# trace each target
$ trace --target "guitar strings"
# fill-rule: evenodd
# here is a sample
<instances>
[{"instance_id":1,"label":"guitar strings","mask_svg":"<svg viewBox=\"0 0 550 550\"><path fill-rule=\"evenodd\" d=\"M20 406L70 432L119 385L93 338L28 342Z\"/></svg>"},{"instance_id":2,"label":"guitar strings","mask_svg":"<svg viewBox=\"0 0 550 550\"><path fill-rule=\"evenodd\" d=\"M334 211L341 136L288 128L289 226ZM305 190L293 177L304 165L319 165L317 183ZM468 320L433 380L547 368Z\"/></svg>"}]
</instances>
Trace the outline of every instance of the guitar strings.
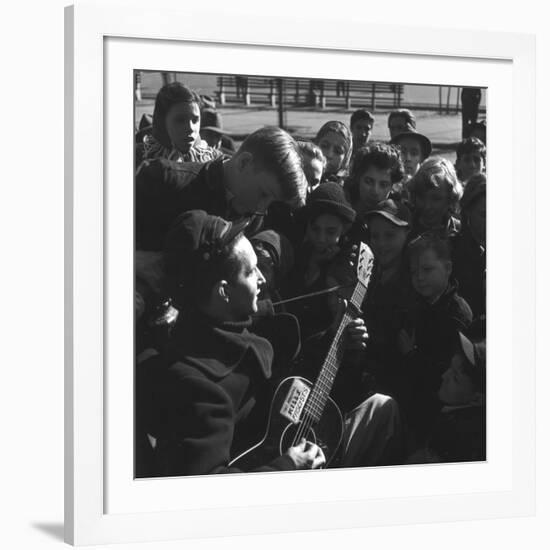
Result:
<instances>
[{"instance_id":1,"label":"guitar strings","mask_svg":"<svg viewBox=\"0 0 550 550\"><path fill-rule=\"evenodd\" d=\"M317 395L314 389L310 398L306 404L304 414L294 438L292 446L297 445L300 440L307 434L314 424L320 420L320 415L329 396ZM346 327L351 320L351 316L347 309L340 323L327 357L327 361L331 360L334 366L338 366L338 357L341 353L340 339ZM351 304L359 309L362 301L361 293L364 297L365 290L360 290L360 285L357 285L350 300ZM325 386L323 392L327 394L326 390L328 383L322 379L320 374L314 386L315 387L319 384ZM332 379L331 386L338 369L337 367L335 372L331 372ZM313 409L316 414L309 412ZM336 346L336 351L333 350Z\"/></svg>"},{"instance_id":2,"label":"guitar strings","mask_svg":"<svg viewBox=\"0 0 550 550\"><path fill-rule=\"evenodd\" d=\"M307 409L304 414L305 420L301 425L297 433L296 440L298 443L309 431L314 423L318 422L320 418L316 418L321 410L322 398L317 395L315 391L313 391L310 398L305 405ZM349 314L346 313L343 318L346 323L341 323L336 335L335 334L334 342L339 342L342 333L350 318ZM331 355L332 349L326 359L328 360ZM338 357L330 357L334 361ZM311 414L312 409L316 414ZM331 373L332 376L335 376L335 373ZM317 381L315 385L317 387Z\"/></svg>"}]
</instances>

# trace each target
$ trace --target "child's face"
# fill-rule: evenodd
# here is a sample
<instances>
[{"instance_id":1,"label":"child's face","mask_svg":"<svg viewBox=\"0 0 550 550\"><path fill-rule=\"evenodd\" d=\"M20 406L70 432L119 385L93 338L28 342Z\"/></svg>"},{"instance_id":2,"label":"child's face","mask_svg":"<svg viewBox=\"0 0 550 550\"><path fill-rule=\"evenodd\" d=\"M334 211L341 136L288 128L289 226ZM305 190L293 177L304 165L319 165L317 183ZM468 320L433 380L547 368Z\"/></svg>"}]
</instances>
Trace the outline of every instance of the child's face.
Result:
<instances>
[{"instance_id":1,"label":"child's face","mask_svg":"<svg viewBox=\"0 0 550 550\"><path fill-rule=\"evenodd\" d=\"M231 207L237 214L244 215L249 215L255 213L262 213L266 211L272 202L283 200L283 194L280 181L276 175L260 166L255 163L251 155L247 152L242 154L237 162L238 172L237 185L232 190L234 196L231 202Z\"/></svg>"},{"instance_id":2,"label":"child's face","mask_svg":"<svg viewBox=\"0 0 550 550\"><path fill-rule=\"evenodd\" d=\"M414 176L423 160L423 156L422 149L418 140L412 137L406 137L399 140L399 144L401 151L401 157L403 161L405 172L407 175Z\"/></svg>"},{"instance_id":3,"label":"child's face","mask_svg":"<svg viewBox=\"0 0 550 550\"><path fill-rule=\"evenodd\" d=\"M369 220L369 225L370 241L376 261L384 268L394 265L401 259L408 232L407 228L397 226L390 221L379 215L373 215Z\"/></svg>"},{"instance_id":4,"label":"child's face","mask_svg":"<svg viewBox=\"0 0 550 550\"><path fill-rule=\"evenodd\" d=\"M468 181L472 176L481 174L484 171L485 165L484 161L481 155L477 153L467 153L457 159L456 166L457 171L460 175L461 180L464 182Z\"/></svg>"},{"instance_id":5,"label":"child's face","mask_svg":"<svg viewBox=\"0 0 550 550\"><path fill-rule=\"evenodd\" d=\"M415 208L419 219L423 226L427 228L435 228L441 225L444 221L450 210L450 199L448 191L442 186L427 190L417 195L415 201Z\"/></svg>"},{"instance_id":6,"label":"child's face","mask_svg":"<svg viewBox=\"0 0 550 550\"><path fill-rule=\"evenodd\" d=\"M339 217L331 214L321 214L308 223L306 238L311 244L315 253L323 258L330 259L339 251L338 243L344 231L344 223Z\"/></svg>"},{"instance_id":7,"label":"child's face","mask_svg":"<svg viewBox=\"0 0 550 550\"><path fill-rule=\"evenodd\" d=\"M384 170L371 165L359 178L359 199L361 204L365 206L368 210L373 209L378 203L387 198L391 191L392 185L390 173L390 169Z\"/></svg>"},{"instance_id":8,"label":"child's face","mask_svg":"<svg viewBox=\"0 0 550 550\"><path fill-rule=\"evenodd\" d=\"M432 249L427 249L412 258L410 263L412 283L415 290L425 299L432 304L447 288L451 271L451 262L440 260Z\"/></svg>"},{"instance_id":9,"label":"child's face","mask_svg":"<svg viewBox=\"0 0 550 550\"><path fill-rule=\"evenodd\" d=\"M438 392L438 396L441 401L448 405L464 405L472 402L476 395L476 389L474 384L470 377L465 373L464 364L465 359L461 353L456 353L452 358L448 369L443 373L440 387Z\"/></svg>"},{"instance_id":10,"label":"child's face","mask_svg":"<svg viewBox=\"0 0 550 550\"><path fill-rule=\"evenodd\" d=\"M187 153L199 138L200 126L200 113L199 104L194 103L179 103L172 106L169 110L165 118L166 131L173 146L179 151L183 153Z\"/></svg>"},{"instance_id":11,"label":"child's face","mask_svg":"<svg viewBox=\"0 0 550 550\"><path fill-rule=\"evenodd\" d=\"M343 136L333 131L330 131L321 137L318 144L327 160L327 164L325 170L327 174L333 174L339 171L342 167L346 154L347 148L346 141Z\"/></svg>"},{"instance_id":12,"label":"child's face","mask_svg":"<svg viewBox=\"0 0 550 550\"><path fill-rule=\"evenodd\" d=\"M320 183L322 178L323 172L323 164L320 159L314 158L305 158L303 167L306 178L308 182L310 191L314 190Z\"/></svg>"},{"instance_id":13,"label":"child's face","mask_svg":"<svg viewBox=\"0 0 550 550\"><path fill-rule=\"evenodd\" d=\"M351 128L354 146L356 148L362 147L369 141L370 135L372 131L372 127L373 123L367 118L363 118L354 123Z\"/></svg>"},{"instance_id":14,"label":"child's face","mask_svg":"<svg viewBox=\"0 0 550 550\"><path fill-rule=\"evenodd\" d=\"M405 118L401 116L393 116L388 124L390 135L391 140L396 136L409 130L408 124Z\"/></svg>"}]
</instances>

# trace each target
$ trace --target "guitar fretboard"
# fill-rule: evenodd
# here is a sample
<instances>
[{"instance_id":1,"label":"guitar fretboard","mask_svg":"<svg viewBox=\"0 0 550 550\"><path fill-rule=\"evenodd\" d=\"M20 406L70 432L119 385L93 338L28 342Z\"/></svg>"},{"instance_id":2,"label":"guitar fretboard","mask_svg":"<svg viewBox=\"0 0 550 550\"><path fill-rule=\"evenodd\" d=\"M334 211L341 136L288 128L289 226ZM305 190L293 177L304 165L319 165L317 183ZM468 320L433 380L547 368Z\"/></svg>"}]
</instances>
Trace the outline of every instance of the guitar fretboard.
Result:
<instances>
[{"instance_id":1,"label":"guitar fretboard","mask_svg":"<svg viewBox=\"0 0 550 550\"><path fill-rule=\"evenodd\" d=\"M344 348L342 340L345 336L345 329L353 317L350 310L353 308L359 312L366 293L367 287L360 281L358 281L355 288L348 307L341 320L324 363L312 390L305 408L305 414L312 418L315 422L319 421L325 408L329 396L344 353Z\"/></svg>"}]
</instances>

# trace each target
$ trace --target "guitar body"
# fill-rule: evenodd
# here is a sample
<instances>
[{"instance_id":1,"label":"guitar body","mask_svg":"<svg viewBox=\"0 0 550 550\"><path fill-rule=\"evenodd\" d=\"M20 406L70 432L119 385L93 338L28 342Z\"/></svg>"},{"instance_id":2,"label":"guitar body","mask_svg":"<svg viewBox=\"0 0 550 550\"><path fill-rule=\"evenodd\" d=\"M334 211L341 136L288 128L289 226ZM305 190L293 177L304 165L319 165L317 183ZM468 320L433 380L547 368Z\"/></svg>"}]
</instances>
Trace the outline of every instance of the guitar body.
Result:
<instances>
[{"instance_id":1,"label":"guitar body","mask_svg":"<svg viewBox=\"0 0 550 550\"><path fill-rule=\"evenodd\" d=\"M258 443L231 461L230 465L246 471L265 465L286 452L288 448L297 445L302 437L309 441L318 445L324 451L327 467L335 455L341 442L343 433L343 422L342 415L337 405L332 399L328 398L318 420L314 419L312 415L308 414L306 404L312 389L312 384L306 379L299 377L290 377L283 380L278 386L272 400L265 434Z\"/></svg>"}]
</instances>

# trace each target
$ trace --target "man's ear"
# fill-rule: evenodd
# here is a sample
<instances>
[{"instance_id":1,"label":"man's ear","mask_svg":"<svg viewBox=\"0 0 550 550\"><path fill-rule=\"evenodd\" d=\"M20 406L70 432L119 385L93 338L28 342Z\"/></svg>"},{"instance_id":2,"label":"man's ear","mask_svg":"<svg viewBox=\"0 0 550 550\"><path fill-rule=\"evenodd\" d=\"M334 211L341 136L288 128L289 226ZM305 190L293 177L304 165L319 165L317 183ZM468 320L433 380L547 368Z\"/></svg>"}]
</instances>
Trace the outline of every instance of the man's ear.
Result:
<instances>
[{"instance_id":1,"label":"man's ear","mask_svg":"<svg viewBox=\"0 0 550 550\"><path fill-rule=\"evenodd\" d=\"M228 283L226 280L222 280L217 283L216 282L215 291L218 298L225 302L229 302L229 298Z\"/></svg>"},{"instance_id":2,"label":"man's ear","mask_svg":"<svg viewBox=\"0 0 550 550\"><path fill-rule=\"evenodd\" d=\"M237 165L239 171L243 171L251 165L253 161L253 156L250 152L246 151L239 153L236 159Z\"/></svg>"},{"instance_id":3,"label":"man's ear","mask_svg":"<svg viewBox=\"0 0 550 550\"><path fill-rule=\"evenodd\" d=\"M212 289L212 297L215 301L220 302L220 301L225 302L229 302L228 284L226 280L221 280L216 283Z\"/></svg>"}]
</instances>

